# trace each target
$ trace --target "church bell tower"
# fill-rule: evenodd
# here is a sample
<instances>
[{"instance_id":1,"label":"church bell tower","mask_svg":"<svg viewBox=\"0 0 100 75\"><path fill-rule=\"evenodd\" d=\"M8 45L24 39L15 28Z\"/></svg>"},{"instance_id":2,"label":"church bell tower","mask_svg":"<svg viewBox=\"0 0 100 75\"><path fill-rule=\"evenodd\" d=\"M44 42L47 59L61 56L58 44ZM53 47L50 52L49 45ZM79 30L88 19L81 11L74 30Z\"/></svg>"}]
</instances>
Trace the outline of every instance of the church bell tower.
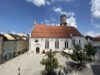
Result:
<instances>
[{"instance_id":1,"label":"church bell tower","mask_svg":"<svg viewBox=\"0 0 100 75\"><path fill-rule=\"evenodd\" d=\"M67 26L66 17L67 19L66 15L61 15L60 18L60 23L61 21L60 26Z\"/></svg>"}]
</instances>

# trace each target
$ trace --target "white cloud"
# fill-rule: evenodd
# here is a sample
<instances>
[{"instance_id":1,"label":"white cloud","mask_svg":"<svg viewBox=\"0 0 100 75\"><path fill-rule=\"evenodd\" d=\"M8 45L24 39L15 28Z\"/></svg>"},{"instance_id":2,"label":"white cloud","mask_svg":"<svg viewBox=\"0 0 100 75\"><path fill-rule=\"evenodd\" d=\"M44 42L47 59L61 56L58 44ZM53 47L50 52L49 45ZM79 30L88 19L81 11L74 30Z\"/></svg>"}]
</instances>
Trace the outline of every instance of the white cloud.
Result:
<instances>
[{"instance_id":1,"label":"white cloud","mask_svg":"<svg viewBox=\"0 0 100 75\"><path fill-rule=\"evenodd\" d=\"M98 24L96 24L95 27L99 29L100 29L100 25Z\"/></svg>"},{"instance_id":2,"label":"white cloud","mask_svg":"<svg viewBox=\"0 0 100 75\"><path fill-rule=\"evenodd\" d=\"M27 2L31 2L37 6L45 6L46 2L46 0L27 0Z\"/></svg>"},{"instance_id":3,"label":"white cloud","mask_svg":"<svg viewBox=\"0 0 100 75\"><path fill-rule=\"evenodd\" d=\"M72 2L74 0L25 0L28 2L32 2L34 5L39 6L43 6L48 5L59 2Z\"/></svg>"},{"instance_id":4,"label":"white cloud","mask_svg":"<svg viewBox=\"0 0 100 75\"><path fill-rule=\"evenodd\" d=\"M57 22L56 21L52 16L51 19L53 22Z\"/></svg>"},{"instance_id":5,"label":"white cloud","mask_svg":"<svg viewBox=\"0 0 100 75\"><path fill-rule=\"evenodd\" d=\"M58 7L53 7L53 11L57 13L63 15L61 14L65 14L67 16L75 16L75 13L73 12L67 12L62 10L62 8Z\"/></svg>"},{"instance_id":6,"label":"white cloud","mask_svg":"<svg viewBox=\"0 0 100 75\"><path fill-rule=\"evenodd\" d=\"M67 19L67 22L68 26L72 26L77 28L76 17L75 19L72 15L71 17Z\"/></svg>"},{"instance_id":7,"label":"white cloud","mask_svg":"<svg viewBox=\"0 0 100 75\"><path fill-rule=\"evenodd\" d=\"M91 19L92 25L98 29L100 29L100 24L94 22L94 19Z\"/></svg>"},{"instance_id":8,"label":"white cloud","mask_svg":"<svg viewBox=\"0 0 100 75\"><path fill-rule=\"evenodd\" d=\"M100 18L100 0L92 0L91 3L92 7L91 5L91 12L93 16L93 17L98 18Z\"/></svg>"},{"instance_id":9,"label":"white cloud","mask_svg":"<svg viewBox=\"0 0 100 75\"><path fill-rule=\"evenodd\" d=\"M45 24L49 24L51 22L49 20L45 19L44 22Z\"/></svg>"},{"instance_id":10,"label":"white cloud","mask_svg":"<svg viewBox=\"0 0 100 75\"><path fill-rule=\"evenodd\" d=\"M95 37L100 35L100 33L96 33L92 31L90 31L85 34L93 37Z\"/></svg>"},{"instance_id":11,"label":"white cloud","mask_svg":"<svg viewBox=\"0 0 100 75\"><path fill-rule=\"evenodd\" d=\"M51 2L47 1L46 0L46 4L49 5L51 4Z\"/></svg>"},{"instance_id":12,"label":"white cloud","mask_svg":"<svg viewBox=\"0 0 100 75\"><path fill-rule=\"evenodd\" d=\"M10 32L13 34L16 34L16 32L14 31Z\"/></svg>"},{"instance_id":13,"label":"white cloud","mask_svg":"<svg viewBox=\"0 0 100 75\"><path fill-rule=\"evenodd\" d=\"M75 0L51 0L51 3L63 2L61 1L66 2L71 2Z\"/></svg>"},{"instance_id":14,"label":"white cloud","mask_svg":"<svg viewBox=\"0 0 100 75\"><path fill-rule=\"evenodd\" d=\"M75 18L72 16L66 19L67 23L68 26L72 26L76 28L77 28L76 18ZM41 22L41 24L45 24L53 26L60 26L60 24L55 23L56 20L55 19L51 17L51 20L54 20L54 23L51 23L50 20L46 19L45 20Z\"/></svg>"},{"instance_id":15,"label":"white cloud","mask_svg":"<svg viewBox=\"0 0 100 75\"><path fill-rule=\"evenodd\" d=\"M74 18L75 14L74 12L67 12L62 10L62 8L58 7L53 7L54 12L55 12L61 15L64 14L67 16L67 21L66 19L68 26L72 26L77 28L76 18L75 17ZM69 18L68 19L68 17L69 17Z\"/></svg>"},{"instance_id":16,"label":"white cloud","mask_svg":"<svg viewBox=\"0 0 100 75\"><path fill-rule=\"evenodd\" d=\"M4 34L4 32L0 32L0 34Z\"/></svg>"}]
</instances>

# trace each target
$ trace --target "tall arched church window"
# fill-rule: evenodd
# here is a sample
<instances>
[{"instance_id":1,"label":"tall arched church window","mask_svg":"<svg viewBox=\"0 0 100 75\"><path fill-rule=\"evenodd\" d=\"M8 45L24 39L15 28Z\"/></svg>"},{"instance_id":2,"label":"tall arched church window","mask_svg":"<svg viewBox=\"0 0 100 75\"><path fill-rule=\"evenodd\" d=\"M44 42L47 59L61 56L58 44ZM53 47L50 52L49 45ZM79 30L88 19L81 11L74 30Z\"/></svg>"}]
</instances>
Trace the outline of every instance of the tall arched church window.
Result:
<instances>
[{"instance_id":1,"label":"tall arched church window","mask_svg":"<svg viewBox=\"0 0 100 75\"><path fill-rule=\"evenodd\" d=\"M79 40L79 44L81 45L81 40Z\"/></svg>"},{"instance_id":2,"label":"tall arched church window","mask_svg":"<svg viewBox=\"0 0 100 75\"><path fill-rule=\"evenodd\" d=\"M65 48L68 48L68 41L65 41Z\"/></svg>"},{"instance_id":3,"label":"tall arched church window","mask_svg":"<svg viewBox=\"0 0 100 75\"><path fill-rule=\"evenodd\" d=\"M59 49L59 41L57 39L55 42L55 48L58 49Z\"/></svg>"},{"instance_id":4,"label":"tall arched church window","mask_svg":"<svg viewBox=\"0 0 100 75\"><path fill-rule=\"evenodd\" d=\"M45 42L45 49L49 49L49 41L47 39Z\"/></svg>"},{"instance_id":5,"label":"tall arched church window","mask_svg":"<svg viewBox=\"0 0 100 75\"><path fill-rule=\"evenodd\" d=\"M75 40L72 40L72 44L75 45Z\"/></svg>"}]
</instances>

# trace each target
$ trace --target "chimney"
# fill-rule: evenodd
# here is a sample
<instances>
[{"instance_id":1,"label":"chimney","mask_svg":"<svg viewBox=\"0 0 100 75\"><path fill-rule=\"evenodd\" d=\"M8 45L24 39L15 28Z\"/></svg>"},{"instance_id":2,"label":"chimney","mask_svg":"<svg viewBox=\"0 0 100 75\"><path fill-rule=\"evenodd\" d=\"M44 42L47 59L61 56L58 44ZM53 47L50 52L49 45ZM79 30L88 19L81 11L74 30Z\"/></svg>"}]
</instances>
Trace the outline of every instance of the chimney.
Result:
<instances>
[{"instance_id":1,"label":"chimney","mask_svg":"<svg viewBox=\"0 0 100 75\"><path fill-rule=\"evenodd\" d=\"M66 17L67 19L66 15L61 15L60 18L60 23L61 21L60 26L67 26Z\"/></svg>"}]
</instances>

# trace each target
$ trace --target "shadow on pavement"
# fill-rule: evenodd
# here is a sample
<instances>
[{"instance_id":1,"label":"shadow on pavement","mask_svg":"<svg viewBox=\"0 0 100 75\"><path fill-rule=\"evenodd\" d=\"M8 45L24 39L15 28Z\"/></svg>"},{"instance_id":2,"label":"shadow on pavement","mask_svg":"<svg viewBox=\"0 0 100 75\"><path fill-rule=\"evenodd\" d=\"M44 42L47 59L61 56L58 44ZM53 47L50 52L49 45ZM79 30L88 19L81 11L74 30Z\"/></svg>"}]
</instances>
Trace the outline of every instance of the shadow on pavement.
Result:
<instances>
[{"instance_id":1,"label":"shadow on pavement","mask_svg":"<svg viewBox=\"0 0 100 75\"><path fill-rule=\"evenodd\" d=\"M94 74L95 75L100 75L100 65L91 65L91 68Z\"/></svg>"}]
</instances>

